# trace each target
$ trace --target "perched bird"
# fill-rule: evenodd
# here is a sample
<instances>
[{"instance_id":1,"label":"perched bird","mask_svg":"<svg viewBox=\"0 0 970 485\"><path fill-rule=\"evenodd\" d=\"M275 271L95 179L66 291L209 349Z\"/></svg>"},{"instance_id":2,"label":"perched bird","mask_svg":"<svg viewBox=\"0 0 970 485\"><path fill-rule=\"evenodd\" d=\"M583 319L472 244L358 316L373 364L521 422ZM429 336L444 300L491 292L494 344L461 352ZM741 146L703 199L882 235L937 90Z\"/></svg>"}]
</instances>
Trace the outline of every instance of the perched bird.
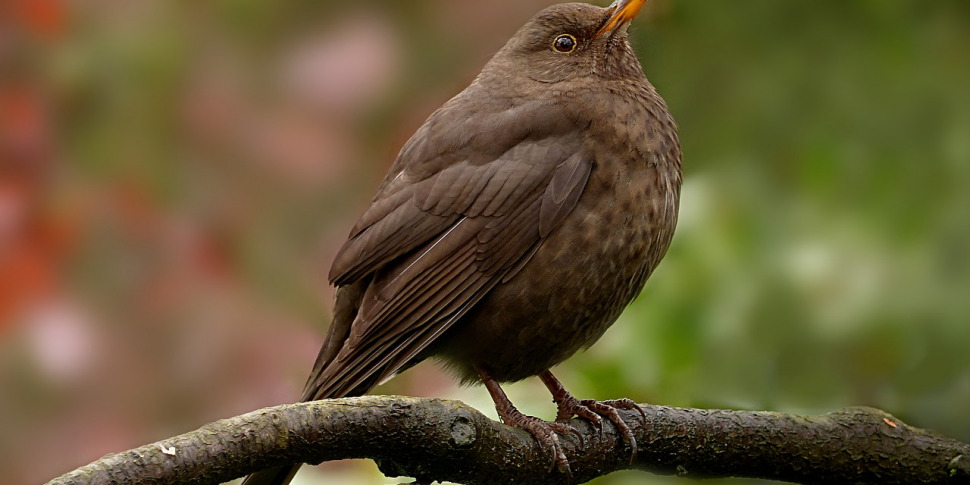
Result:
<instances>
[{"instance_id":1,"label":"perched bird","mask_svg":"<svg viewBox=\"0 0 970 485\"><path fill-rule=\"evenodd\" d=\"M646 78L629 42L627 27L647 0L618 0L606 8L578 3L551 6L530 19L485 66L473 83L434 112L404 146L374 198L335 257L328 279L337 287L332 325L302 395L303 401L362 395L389 377L431 356L442 360L465 382L484 382L504 423L526 429L550 450L560 469L568 473L568 466L556 433L576 432L564 422L575 415L600 423L603 415L618 427L635 453L637 444L616 408L640 409L630 401L581 401L570 395L548 369L595 342L638 294L668 248L677 220L681 182L681 151L674 122L664 102ZM539 375L558 405L557 422L548 422L519 413L498 385ZM246 485L284 484L295 474L298 464L252 474Z\"/></svg>"}]
</instances>

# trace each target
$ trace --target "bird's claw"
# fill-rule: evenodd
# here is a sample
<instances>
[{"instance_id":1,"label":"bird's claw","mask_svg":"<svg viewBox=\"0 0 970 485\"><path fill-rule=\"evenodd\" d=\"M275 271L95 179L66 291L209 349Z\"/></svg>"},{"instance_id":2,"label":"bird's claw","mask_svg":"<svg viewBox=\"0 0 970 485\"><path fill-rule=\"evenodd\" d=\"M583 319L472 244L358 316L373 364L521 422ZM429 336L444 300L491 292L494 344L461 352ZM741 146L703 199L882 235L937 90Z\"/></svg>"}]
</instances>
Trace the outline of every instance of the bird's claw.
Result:
<instances>
[{"instance_id":1,"label":"bird's claw","mask_svg":"<svg viewBox=\"0 0 970 485\"><path fill-rule=\"evenodd\" d=\"M578 431L562 422L548 422L535 417L526 415L516 412L504 418L505 424L526 430L530 433L543 448L550 450L552 455L549 467L549 471L556 469L567 475L568 483L572 483L572 475L568 460L565 455L563 447L557 435L575 434L582 442L582 435Z\"/></svg>"},{"instance_id":2,"label":"bird's claw","mask_svg":"<svg viewBox=\"0 0 970 485\"><path fill-rule=\"evenodd\" d=\"M579 403L588 410L588 412L604 416L613 423L624 442L630 446L631 450L630 464L634 463L638 450L638 446L634 433L628 424L623 420L618 411L620 409L638 411L641 417L641 423L645 428L647 424L646 412L640 406L630 399L618 399L606 401L583 400Z\"/></svg>"},{"instance_id":3,"label":"bird's claw","mask_svg":"<svg viewBox=\"0 0 970 485\"><path fill-rule=\"evenodd\" d=\"M646 413L643 408L630 399L619 399L606 401L584 400L579 400L566 393L556 401L558 406L557 421L565 421L575 416L588 420L602 438L603 428L602 424L604 415L616 427L623 441L630 446L631 450L630 464L634 463L638 450L638 446L633 431L620 415L618 411L620 409L637 411L640 415L642 427L647 427Z\"/></svg>"},{"instance_id":4,"label":"bird's claw","mask_svg":"<svg viewBox=\"0 0 970 485\"><path fill-rule=\"evenodd\" d=\"M560 422L568 420L575 416L588 420L602 438L603 434L602 420L604 416L615 425L624 442L631 447L630 465L634 462L638 449L636 440L632 430L621 417L618 411L619 409L639 411L641 419L641 424L645 429L647 425L647 419L645 410L635 402L627 398L606 401L584 400L578 400L567 391L562 384L550 371L546 370L538 375L553 396L553 401L557 404L558 410L556 420Z\"/></svg>"},{"instance_id":5,"label":"bird's claw","mask_svg":"<svg viewBox=\"0 0 970 485\"><path fill-rule=\"evenodd\" d=\"M645 429L648 424L647 416L644 408L631 399L625 398L603 401L601 403L614 408L636 411L640 416L641 424Z\"/></svg>"},{"instance_id":6,"label":"bird's claw","mask_svg":"<svg viewBox=\"0 0 970 485\"><path fill-rule=\"evenodd\" d=\"M603 434L602 417L589 407L582 402L568 394L565 398L557 402L558 409L556 421L562 422L567 421L575 417L579 417L588 421L602 438Z\"/></svg>"},{"instance_id":7,"label":"bird's claw","mask_svg":"<svg viewBox=\"0 0 970 485\"><path fill-rule=\"evenodd\" d=\"M552 457L549 470L557 468L566 475L566 483L571 484L573 480L571 469L562 445L557 434L573 434L585 445L582 434L564 422L547 422L535 417L526 415L519 411L508 399L498 382L482 367L475 367L496 405L496 410L503 422L507 425L523 429L530 433L543 448L551 451Z\"/></svg>"}]
</instances>

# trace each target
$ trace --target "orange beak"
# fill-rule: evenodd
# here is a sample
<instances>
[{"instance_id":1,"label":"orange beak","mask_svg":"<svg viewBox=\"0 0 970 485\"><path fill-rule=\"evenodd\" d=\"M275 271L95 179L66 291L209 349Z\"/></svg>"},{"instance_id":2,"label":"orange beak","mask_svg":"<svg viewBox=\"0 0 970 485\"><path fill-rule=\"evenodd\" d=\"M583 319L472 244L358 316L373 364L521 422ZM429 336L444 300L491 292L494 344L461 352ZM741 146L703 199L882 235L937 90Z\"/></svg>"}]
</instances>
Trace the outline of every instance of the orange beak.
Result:
<instances>
[{"instance_id":1,"label":"orange beak","mask_svg":"<svg viewBox=\"0 0 970 485\"><path fill-rule=\"evenodd\" d=\"M609 8L612 9L612 14L604 25L600 28L595 37L598 37L604 33L614 31L635 18L647 0L615 0Z\"/></svg>"}]
</instances>

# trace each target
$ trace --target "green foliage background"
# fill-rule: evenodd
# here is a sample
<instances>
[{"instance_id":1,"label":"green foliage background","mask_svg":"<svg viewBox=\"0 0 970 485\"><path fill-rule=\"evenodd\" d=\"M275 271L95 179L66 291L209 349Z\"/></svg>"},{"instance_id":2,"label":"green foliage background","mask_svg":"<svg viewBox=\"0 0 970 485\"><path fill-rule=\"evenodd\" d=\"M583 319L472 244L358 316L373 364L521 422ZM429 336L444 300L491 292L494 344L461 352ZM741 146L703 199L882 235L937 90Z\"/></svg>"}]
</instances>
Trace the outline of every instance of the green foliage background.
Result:
<instances>
[{"instance_id":1,"label":"green foliage background","mask_svg":"<svg viewBox=\"0 0 970 485\"><path fill-rule=\"evenodd\" d=\"M818 413L848 405L869 405L886 409L909 423L938 430L966 441L970 436L970 298L970 89L970 6L963 2L793 1L749 1L729 2L670 2L666 16L634 32L649 76L660 87L681 124L687 176L681 227L669 256L624 319L645 324L623 325L616 353L631 357L594 363L578 358L575 365L592 375L597 393L629 393L648 388L650 400L677 404ZM627 377L621 382L605 377L615 372Z\"/></svg>"}]
</instances>

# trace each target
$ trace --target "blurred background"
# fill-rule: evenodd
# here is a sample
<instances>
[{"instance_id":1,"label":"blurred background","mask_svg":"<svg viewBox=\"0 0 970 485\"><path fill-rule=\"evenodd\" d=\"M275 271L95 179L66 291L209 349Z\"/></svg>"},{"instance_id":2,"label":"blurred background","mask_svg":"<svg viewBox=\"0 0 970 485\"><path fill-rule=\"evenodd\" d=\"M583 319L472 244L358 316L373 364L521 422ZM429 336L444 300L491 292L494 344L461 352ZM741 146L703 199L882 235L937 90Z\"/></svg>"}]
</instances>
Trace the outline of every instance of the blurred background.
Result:
<instances>
[{"instance_id":1,"label":"blurred background","mask_svg":"<svg viewBox=\"0 0 970 485\"><path fill-rule=\"evenodd\" d=\"M444 1L99 0L3 0L0 7L0 471L7 484L38 484L99 457L187 431L211 421L295 399L325 334L333 292L325 280L332 256L375 190L398 149L433 109L463 88L510 35L549 0ZM557 368L557 374L578 397L621 398L668 405L823 413L854 404L881 407L909 423L970 442L970 29L970 3L963 0L735 0L730 2L652 0L630 29L642 64L680 122L686 172L681 221L672 249L639 298L596 346ZM433 364L423 364L381 388L379 392L461 399L495 417L487 392L479 387L462 389ZM297 483L390 484L368 460L304 468ZM511 398L525 411L550 419L555 409L536 379L508 387ZM601 485L687 483L680 479L622 472L595 482Z\"/></svg>"}]
</instances>

